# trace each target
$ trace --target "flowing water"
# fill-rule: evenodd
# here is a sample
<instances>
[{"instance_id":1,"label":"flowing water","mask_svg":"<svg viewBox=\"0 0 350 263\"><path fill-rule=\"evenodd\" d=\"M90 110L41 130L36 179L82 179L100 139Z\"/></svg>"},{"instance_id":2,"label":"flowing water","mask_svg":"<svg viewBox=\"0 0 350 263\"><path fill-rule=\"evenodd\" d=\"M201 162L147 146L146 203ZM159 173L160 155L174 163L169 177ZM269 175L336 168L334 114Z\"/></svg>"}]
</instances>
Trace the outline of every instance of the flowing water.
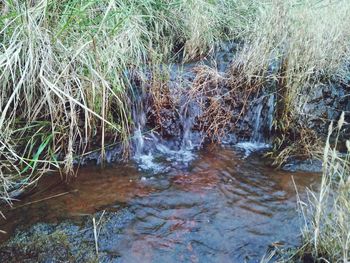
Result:
<instances>
[{"instance_id":1,"label":"flowing water","mask_svg":"<svg viewBox=\"0 0 350 263\"><path fill-rule=\"evenodd\" d=\"M258 262L272 244L277 242L286 247L298 245L301 223L297 214L296 195L293 178L302 199L305 198L305 187L317 187L320 179L318 174L306 173L291 173L275 170L268 165L267 161L255 154L242 159L244 155L236 148L211 145L195 153L196 158L185 166L174 165L165 158L157 162L167 168L156 172L144 171L133 162L104 169L92 168L82 168L77 177L68 184L62 184L58 175L47 176L39 183L38 187L20 202L16 202L14 208L4 212L8 220L1 220L0 229L6 231L9 235L1 235L3 241L13 234L13 230L27 227L39 222L58 223L68 219L73 222L84 216L101 210L114 211L122 208L129 213L122 226L117 229L117 225L112 218L108 229L99 236L100 252L110 256L108 262ZM94 240L84 240L93 244Z\"/></svg>"},{"instance_id":2,"label":"flowing water","mask_svg":"<svg viewBox=\"0 0 350 263\"><path fill-rule=\"evenodd\" d=\"M178 109L179 117L180 135L176 138L165 140L147 126L148 107L146 91L135 87L133 110L134 129L133 140L133 158L128 164L116 164L101 171L96 167L87 167L80 169L76 178L65 185L58 174L46 175L38 186L11 209L0 209L7 216L6 220L0 219L0 229L8 234L0 233L0 240L5 241L13 235L16 229L29 229L34 225L34 234L44 235L35 228L36 223L53 224L53 228L64 228L64 222L68 221L79 229L72 238L75 245L82 243L93 244L90 253L94 250L95 240L92 234L87 236L80 233L91 231L91 225L79 224L82 220L88 221L100 211L105 211L106 223L99 228L100 235L98 239L99 253L108 257L103 262L257 262L274 243L287 247L298 245L301 223L298 216L295 190L293 177L301 198L305 198L305 187L318 187L319 175L310 173L290 173L275 170L268 165L268 161L253 152L264 150L269 147L266 138L272 130L275 96L262 93L251 106L247 114L252 131L250 139L230 146L210 145L201 150L203 134L193 132L196 118L200 115L200 107L184 98ZM225 71L229 63L228 50L217 53L214 61L217 65L219 71ZM190 70L183 72L175 66L172 78L185 80L193 78ZM123 211L122 215L112 216L114 211ZM175 85L171 91L175 94L180 94ZM196 65L187 65L191 69ZM229 139L226 144L232 144Z\"/></svg>"},{"instance_id":3,"label":"flowing water","mask_svg":"<svg viewBox=\"0 0 350 263\"><path fill-rule=\"evenodd\" d=\"M260 130L261 128L261 115L264 104L260 101L264 98L262 97L258 100L257 104L257 108L256 106L254 113L254 128L252 134L252 138L253 142L261 142L262 140L262 134Z\"/></svg>"}]
</instances>

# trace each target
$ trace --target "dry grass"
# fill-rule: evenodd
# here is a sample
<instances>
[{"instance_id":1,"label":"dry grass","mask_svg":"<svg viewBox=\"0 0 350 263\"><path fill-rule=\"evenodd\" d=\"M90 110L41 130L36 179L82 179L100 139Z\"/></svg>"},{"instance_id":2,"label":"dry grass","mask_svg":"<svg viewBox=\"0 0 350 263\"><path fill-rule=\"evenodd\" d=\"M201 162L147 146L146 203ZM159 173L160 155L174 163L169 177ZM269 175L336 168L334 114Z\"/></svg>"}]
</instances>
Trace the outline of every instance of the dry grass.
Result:
<instances>
[{"instance_id":1,"label":"dry grass","mask_svg":"<svg viewBox=\"0 0 350 263\"><path fill-rule=\"evenodd\" d=\"M172 61L175 51L182 51L184 59L191 59L203 55L215 43L226 36L226 27L231 28L233 22L230 16L235 5L217 1L165 1L145 0L141 1L101 0L90 0L86 1L70 0L59 1L47 0L30 1L6 0L0 3L0 82L1 88L0 99L1 183L2 187L1 196L9 201L7 192L15 186L25 186L47 170L61 168L67 175L72 173L74 159L86 151L100 147L103 160L106 144L121 141L124 146L124 154L128 155L128 146L133 124L131 117L132 98L127 95L131 87L130 72L141 70L146 65L158 64L165 61ZM161 99L163 90L155 94Z\"/></svg>"},{"instance_id":2,"label":"dry grass","mask_svg":"<svg viewBox=\"0 0 350 263\"><path fill-rule=\"evenodd\" d=\"M290 160L297 159L302 159L304 160L314 158L318 158L320 155L320 150L323 144L321 139L317 133L311 129L301 125L295 125L291 124L288 129L283 132L279 131L280 134L274 138L274 149L266 154L266 156L270 157L274 160L273 165L280 167L286 163Z\"/></svg>"},{"instance_id":3,"label":"dry grass","mask_svg":"<svg viewBox=\"0 0 350 263\"><path fill-rule=\"evenodd\" d=\"M349 174L350 141L346 142L348 152L345 156L339 154L336 149L336 145L331 147L329 141L330 137L334 132L338 137L344 121L344 113L339 122L337 127L330 126L328 137L324 151L323 160L323 172L321 184L319 191L309 191L309 197L306 203L300 202L300 207L305 223L303 230L303 245L298 252L298 256L310 255L315 259L327 262L349 262L350 258L350 172Z\"/></svg>"},{"instance_id":4,"label":"dry grass","mask_svg":"<svg viewBox=\"0 0 350 263\"><path fill-rule=\"evenodd\" d=\"M188 105L191 102L195 102L199 105L201 112L198 116L198 129L204 132L209 139L217 141L230 129L229 125L231 124L232 116L231 105L227 105L225 98L230 100L231 104L233 104L233 97L230 90L225 91L226 87L225 87L228 80L227 76L217 71L217 69L206 66L200 66L194 69L196 76L189 90L188 101Z\"/></svg>"},{"instance_id":5,"label":"dry grass","mask_svg":"<svg viewBox=\"0 0 350 263\"><path fill-rule=\"evenodd\" d=\"M341 81L348 79L350 51L350 0L310 0L171 0L167 1L147 0L61 0L5 0L0 3L0 198L11 203L11 191L33 184L47 171L59 169L66 174L73 174L73 160L87 151L100 149L103 158L106 146L116 141L122 142L124 146L124 156L128 154L129 139L134 125L131 112L133 102L131 72L142 72L145 67L151 69L154 78L150 88L157 125L161 126L161 110L164 106L172 110L177 102L170 99L166 77L160 81L155 78L167 76L166 72L159 72L158 64L172 62L180 57L184 62L202 57L212 49L215 43L224 39L235 39L243 44L235 56L230 76L222 76L214 69L198 68L196 78L188 94L188 99L196 101L202 106L201 127L211 138L218 139L227 131L229 120L240 117L246 107L246 102L242 101L242 113L232 117L232 108L236 103L237 91L246 98L268 83L275 83L275 92L278 96L275 129L279 136L275 142L276 149L281 151L277 160L281 163L291 155L312 153L318 141L313 131L305 129L299 118L309 94L320 82L331 79ZM331 262L349 261L349 225L350 219L348 162L350 157L342 158L327 143L325 151L324 172L320 195L310 193L310 203L305 214L307 222L304 232L304 253L310 253L316 258L325 257ZM226 93L221 87L230 87Z\"/></svg>"},{"instance_id":6,"label":"dry grass","mask_svg":"<svg viewBox=\"0 0 350 263\"><path fill-rule=\"evenodd\" d=\"M272 0L260 4L255 17L245 38L245 43L242 49L238 54L233 67L238 69L249 79L256 77L278 79L283 76L285 87L288 91L288 97L290 102L297 98L301 91L319 81L321 77L330 76L344 77L348 72L349 53L350 49L348 43L350 34L348 30L350 5L348 1L291 0L287 1L277 0ZM301 105L298 99L297 105Z\"/></svg>"},{"instance_id":7,"label":"dry grass","mask_svg":"<svg viewBox=\"0 0 350 263\"><path fill-rule=\"evenodd\" d=\"M253 82L259 81L263 85L267 83L273 84L277 95L276 116L274 123L275 132L277 136L274 148L282 153L278 155L274 154L280 164L286 160L291 154L306 157L310 156L315 148L320 144L313 131L308 131L303 114L305 105L314 89L320 88L317 84L331 80L341 82L348 79L349 74L350 42L350 33L348 29L350 22L350 1L290 0L286 1L280 0L272 0L254 4L258 6L254 17L244 38L244 45L237 55L232 67L236 79L237 71L241 79L248 85Z\"/></svg>"},{"instance_id":8,"label":"dry grass","mask_svg":"<svg viewBox=\"0 0 350 263\"><path fill-rule=\"evenodd\" d=\"M0 100L1 181L3 197L8 199L6 192L18 184L25 185L47 170L60 168L67 174L72 173L74 159L85 151L100 148L103 158L106 145L120 140L124 146L124 154L128 155L128 146L133 124L131 111L133 99L130 95L132 72L142 71L145 66L152 70L165 62L172 62L180 57L185 61L202 57L213 48L214 44L223 39L235 39L244 44L235 57L230 78L218 76L214 69L199 72L192 90L193 98L204 91L210 97L203 115L203 129L213 138L220 137L226 129L225 125L232 116L225 106L225 101L217 81L223 81L231 84L230 99L234 101L235 91L245 89L247 96L256 89L269 82L276 82L282 116L288 116L274 123L277 131L291 123L298 127L298 114L302 113L308 91L325 78L343 79L348 72L349 46L350 34L348 30L350 7L349 1L289 0L271 0L267 1L247 0L219 1L200 0L196 1L116 0L89 1L67 0L62 1L44 0L32 1L6 0L0 4L0 83L1 87ZM153 82L152 91L157 113L165 105L171 109L173 102L169 101L168 88L165 81Z\"/></svg>"}]
</instances>

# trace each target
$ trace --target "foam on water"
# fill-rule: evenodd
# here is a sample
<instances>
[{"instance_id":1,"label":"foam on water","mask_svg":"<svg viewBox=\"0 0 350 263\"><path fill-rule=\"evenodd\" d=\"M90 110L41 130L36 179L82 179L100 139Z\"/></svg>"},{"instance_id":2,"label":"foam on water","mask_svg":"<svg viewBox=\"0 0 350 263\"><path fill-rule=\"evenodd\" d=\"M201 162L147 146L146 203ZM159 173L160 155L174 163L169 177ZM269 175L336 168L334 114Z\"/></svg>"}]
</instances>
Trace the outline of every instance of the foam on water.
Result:
<instances>
[{"instance_id":1,"label":"foam on water","mask_svg":"<svg viewBox=\"0 0 350 263\"><path fill-rule=\"evenodd\" d=\"M140 169L143 170L149 171L153 173L157 173L164 172L173 165L187 166L196 158L196 154L194 153L193 149L185 149L182 147L176 150L170 148L163 143L159 140L155 138L152 138L152 145L147 153L139 155L135 155L134 158Z\"/></svg>"},{"instance_id":2,"label":"foam on water","mask_svg":"<svg viewBox=\"0 0 350 263\"><path fill-rule=\"evenodd\" d=\"M242 158L246 158L253 153L256 152L268 149L272 146L266 143L260 142L245 141L247 142L241 142L236 144L235 147L240 149L244 151L244 157Z\"/></svg>"},{"instance_id":3,"label":"foam on water","mask_svg":"<svg viewBox=\"0 0 350 263\"><path fill-rule=\"evenodd\" d=\"M174 165L187 166L196 158L194 151L197 147L192 130L196 116L198 116L198 110L194 107L189 107L186 100L184 100L180 112L180 120L182 128L182 132L181 137L170 141L163 140L156 132L148 132L146 127L147 119L147 107L145 104L145 99L139 99L142 98L146 98L145 92L141 89L140 92L139 98L137 99L133 108L133 113L135 124L133 143L134 156L133 158L141 170L146 170L154 173L158 173L166 171L166 169Z\"/></svg>"},{"instance_id":4,"label":"foam on water","mask_svg":"<svg viewBox=\"0 0 350 263\"><path fill-rule=\"evenodd\" d=\"M156 146L158 151L165 156L167 161L175 161L183 163L188 163L194 160L195 159L195 155L192 149L185 149L181 148L180 150L173 150L169 148L163 144L159 144Z\"/></svg>"},{"instance_id":5,"label":"foam on water","mask_svg":"<svg viewBox=\"0 0 350 263\"><path fill-rule=\"evenodd\" d=\"M150 153L146 154L144 154L139 156L135 159L141 171L142 170L147 170L156 173L163 171L166 167L160 163L156 162L154 156Z\"/></svg>"}]
</instances>

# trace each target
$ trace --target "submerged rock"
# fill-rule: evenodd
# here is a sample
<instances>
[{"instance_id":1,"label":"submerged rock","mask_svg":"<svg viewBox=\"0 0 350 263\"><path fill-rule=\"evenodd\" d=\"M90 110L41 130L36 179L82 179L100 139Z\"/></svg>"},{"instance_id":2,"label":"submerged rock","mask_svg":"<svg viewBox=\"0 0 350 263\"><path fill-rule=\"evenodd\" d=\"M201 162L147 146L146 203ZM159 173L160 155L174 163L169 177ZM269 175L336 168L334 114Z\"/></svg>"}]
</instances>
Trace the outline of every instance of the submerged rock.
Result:
<instances>
[{"instance_id":1,"label":"submerged rock","mask_svg":"<svg viewBox=\"0 0 350 263\"><path fill-rule=\"evenodd\" d=\"M308 159L306 160L293 160L288 163L284 165L282 169L285 171L296 172L300 171L305 172L310 172L321 173L322 171L322 162L321 160L313 159Z\"/></svg>"}]
</instances>

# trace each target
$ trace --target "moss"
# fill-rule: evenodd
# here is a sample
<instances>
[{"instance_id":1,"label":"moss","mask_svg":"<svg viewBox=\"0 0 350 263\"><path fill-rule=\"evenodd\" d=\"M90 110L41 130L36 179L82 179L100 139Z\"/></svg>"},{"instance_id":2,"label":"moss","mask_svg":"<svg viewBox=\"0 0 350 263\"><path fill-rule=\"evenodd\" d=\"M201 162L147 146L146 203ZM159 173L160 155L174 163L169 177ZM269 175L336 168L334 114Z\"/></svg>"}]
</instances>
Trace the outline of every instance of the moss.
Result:
<instances>
[{"instance_id":1,"label":"moss","mask_svg":"<svg viewBox=\"0 0 350 263\"><path fill-rule=\"evenodd\" d=\"M48 260L55 262L99 262L94 253L94 248L83 242L76 242L76 235L73 237L68 235L66 230L56 230L49 234L45 232L39 232L31 235L31 232L22 232L18 234L11 240L0 248L0 257L7 262L16 262L20 261L33 262L45 262Z\"/></svg>"}]
</instances>

